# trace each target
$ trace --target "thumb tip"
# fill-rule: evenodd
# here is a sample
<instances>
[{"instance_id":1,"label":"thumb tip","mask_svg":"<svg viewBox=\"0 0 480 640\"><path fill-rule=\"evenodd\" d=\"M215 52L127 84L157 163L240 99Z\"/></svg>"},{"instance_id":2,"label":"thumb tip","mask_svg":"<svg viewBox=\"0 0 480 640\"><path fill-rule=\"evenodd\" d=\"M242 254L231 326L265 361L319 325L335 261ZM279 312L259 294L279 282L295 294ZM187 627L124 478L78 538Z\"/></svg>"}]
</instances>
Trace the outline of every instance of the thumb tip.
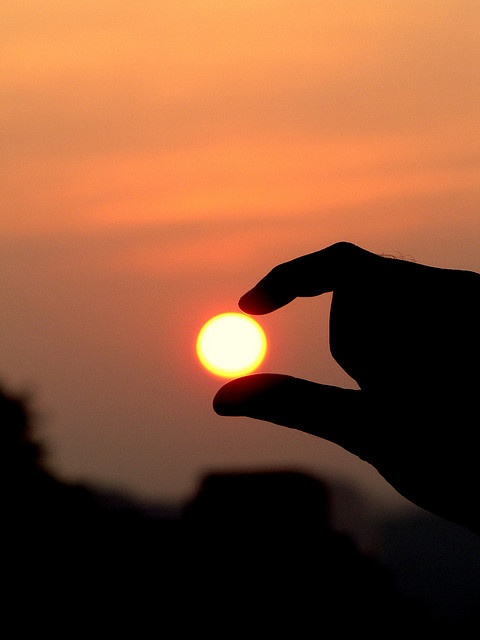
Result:
<instances>
[{"instance_id":1,"label":"thumb tip","mask_svg":"<svg viewBox=\"0 0 480 640\"><path fill-rule=\"evenodd\" d=\"M245 394L243 390L243 386L240 379L231 380L225 384L218 390L213 399L213 409L218 415L225 416L231 416L240 415L240 408L245 399Z\"/></svg>"},{"instance_id":2,"label":"thumb tip","mask_svg":"<svg viewBox=\"0 0 480 640\"><path fill-rule=\"evenodd\" d=\"M276 374L253 374L231 380L221 387L217 392L213 400L213 409L218 415L227 416L244 416L248 415L256 404L255 400L259 400L267 395L270 390L278 385L279 381L287 377Z\"/></svg>"},{"instance_id":3,"label":"thumb tip","mask_svg":"<svg viewBox=\"0 0 480 640\"><path fill-rule=\"evenodd\" d=\"M232 404L228 398L228 394L223 393L223 386L217 393L214 397L212 403L214 412L221 416L226 416L235 415L232 409Z\"/></svg>"}]
</instances>

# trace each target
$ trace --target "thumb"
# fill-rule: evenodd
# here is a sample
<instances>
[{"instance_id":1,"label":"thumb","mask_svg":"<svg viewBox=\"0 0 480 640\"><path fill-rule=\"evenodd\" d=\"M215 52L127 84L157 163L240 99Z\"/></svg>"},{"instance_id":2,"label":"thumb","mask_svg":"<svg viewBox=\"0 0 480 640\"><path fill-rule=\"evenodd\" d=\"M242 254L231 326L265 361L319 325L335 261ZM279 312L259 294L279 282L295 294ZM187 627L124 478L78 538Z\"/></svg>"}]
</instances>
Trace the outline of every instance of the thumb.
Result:
<instances>
[{"instance_id":1,"label":"thumb","mask_svg":"<svg viewBox=\"0 0 480 640\"><path fill-rule=\"evenodd\" d=\"M364 459L368 459L368 443L372 435L365 433L369 423L365 418L367 412L366 407L365 394L359 391L321 384L281 374L255 374L230 381L220 388L213 400L213 407L216 413L223 416L243 416L266 421L302 431L328 440Z\"/></svg>"}]
</instances>

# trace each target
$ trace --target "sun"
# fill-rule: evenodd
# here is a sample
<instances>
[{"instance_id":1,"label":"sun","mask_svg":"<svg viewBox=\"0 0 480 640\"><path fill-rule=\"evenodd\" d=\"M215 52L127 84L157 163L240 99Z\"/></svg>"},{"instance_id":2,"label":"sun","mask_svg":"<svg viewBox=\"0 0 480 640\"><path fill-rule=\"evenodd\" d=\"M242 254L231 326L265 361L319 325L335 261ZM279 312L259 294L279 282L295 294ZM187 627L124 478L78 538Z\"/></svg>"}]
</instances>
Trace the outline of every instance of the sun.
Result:
<instances>
[{"instance_id":1,"label":"sun","mask_svg":"<svg viewBox=\"0 0 480 640\"><path fill-rule=\"evenodd\" d=\"M204 324L198 335L196 343L196 351L199 359L203 366L212 373L223 378L230 378L247 374L255 370L263 362L267 348L267 340L263 329L253 318L241 313L229 312L214 316Z\"/></svg>"}]
</instances>

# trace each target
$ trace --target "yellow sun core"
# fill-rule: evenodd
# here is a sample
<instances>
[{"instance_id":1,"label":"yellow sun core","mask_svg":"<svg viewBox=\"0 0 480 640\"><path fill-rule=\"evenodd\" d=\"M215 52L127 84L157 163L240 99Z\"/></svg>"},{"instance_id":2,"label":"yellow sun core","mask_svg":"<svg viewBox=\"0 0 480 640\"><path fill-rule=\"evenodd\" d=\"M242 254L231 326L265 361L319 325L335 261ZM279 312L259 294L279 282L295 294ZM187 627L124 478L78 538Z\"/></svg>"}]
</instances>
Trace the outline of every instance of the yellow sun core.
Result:
<instances>
[{"instance_id":1,"label":"yellow sun core","mask_svg":"<svg viewBox=\"0 0 480 640\"><path fill-rule=\"evenodd\" d=\"M198 335L196 343L196 351L199 359L203 366L212 373L221 377L228 378L245 375L255 370L263 362L267 348L267 342L265 334L261 326L251 317L241 313L227 312L213 317L204 324Z\"/></svg>"}]
</instances>

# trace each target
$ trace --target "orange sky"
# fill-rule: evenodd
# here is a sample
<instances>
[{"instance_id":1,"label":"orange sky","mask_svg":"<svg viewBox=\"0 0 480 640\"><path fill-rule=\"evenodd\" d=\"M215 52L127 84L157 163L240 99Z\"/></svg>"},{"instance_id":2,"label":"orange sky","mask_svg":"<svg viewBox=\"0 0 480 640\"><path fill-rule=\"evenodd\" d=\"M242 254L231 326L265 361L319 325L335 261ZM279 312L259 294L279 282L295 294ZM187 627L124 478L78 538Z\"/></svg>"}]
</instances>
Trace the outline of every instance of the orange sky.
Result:
<instances>
[{"instance_id":1,"label":"orange sky","mask_svg":"<svg viewBox=\"0 0 480 640\"><path fill-rule=\"evenodd\" d=\"M373 475L335 449L306 446L302 438L265 426L228 427L211 413L210 400L218 384L198 371L189 351L196 330L210 312L222 311L277 262L342 239L357 242L372 250L412 255L420 261L480 270L480 64L480 7L476 0L373 1L263 0L250 1L122 0L44 0L40 3L8 2L1 9L2 144L1 287L3 302L0 379L36 389L54 466L66 475L125 486L144 495L183 496L202 469L218 465L287 462L344 472L376 491L384 488ZM268 365L328 381L348 383L330 360L322 333L319 357L312 355L310 339L319 324L302 303L267 321L278 341ZM304 343L297 336L299 323L309 326Z\"/></svg>"},{"instance_id":2,"label":"orange sky","mask_svg":"<svg viewBox=\"0 0 480 640\"><path fill-rule=\"evenodd\" d=\"M281 215L328 208L341 204L434 188L441 181L454 190L472 185L478 174L479 37L480 20L477 2L288 2L282 1L248 2L124 1L76 2L48 0L41 3L8 3L2 10L3 151L6 155L8 203L0 225L9 233L93 227L101 224L176 221L231 216Z\"/></svg>"}]
</instances>

